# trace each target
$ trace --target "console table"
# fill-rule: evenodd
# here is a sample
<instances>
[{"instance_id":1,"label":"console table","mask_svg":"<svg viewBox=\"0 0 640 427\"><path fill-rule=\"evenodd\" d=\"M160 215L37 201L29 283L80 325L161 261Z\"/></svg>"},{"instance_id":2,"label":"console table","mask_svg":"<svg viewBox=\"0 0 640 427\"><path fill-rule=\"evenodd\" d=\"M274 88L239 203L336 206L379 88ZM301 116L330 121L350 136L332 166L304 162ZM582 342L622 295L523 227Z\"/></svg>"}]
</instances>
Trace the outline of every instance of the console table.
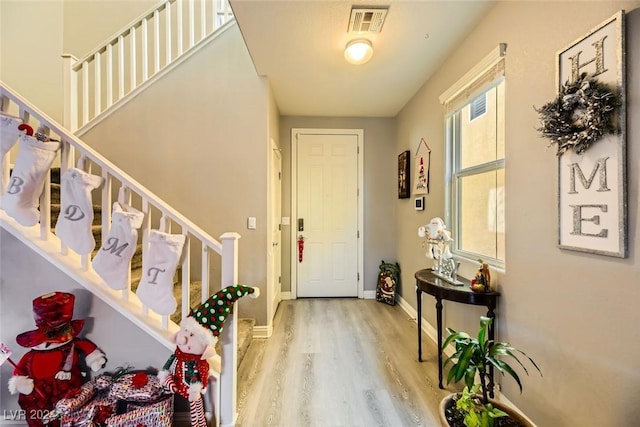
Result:
<instances>
[{"instance_id":1,"label":"console table","mask_svg":"<svg viewBox=\"0 0 640 427\"><path fill-rule=\"evenodd\" d=\"M417 305L418 339L418 360L422 363L422 342L421 338L422 310L422 292L435 296L436 302L437 326L438 364L439 374L439 387L443 390L442 379L443 381L442 350L442 300L446 300L465 304L485 306L488 308L487 317L494 319L494 321L489 329L489 339L494 340L494 332L493 323L495 322L495 312L497 299L500 294L497 292L487 292L483 293L475 292L470 289L470 281L460 277L457 279L464 283L458 286L450 284L434 275L430 269L425 269L415 272L416 283ZM490 367L490 379L489 388L491 397L493 397L493 367Z\"/></svg>"}]
</instances>

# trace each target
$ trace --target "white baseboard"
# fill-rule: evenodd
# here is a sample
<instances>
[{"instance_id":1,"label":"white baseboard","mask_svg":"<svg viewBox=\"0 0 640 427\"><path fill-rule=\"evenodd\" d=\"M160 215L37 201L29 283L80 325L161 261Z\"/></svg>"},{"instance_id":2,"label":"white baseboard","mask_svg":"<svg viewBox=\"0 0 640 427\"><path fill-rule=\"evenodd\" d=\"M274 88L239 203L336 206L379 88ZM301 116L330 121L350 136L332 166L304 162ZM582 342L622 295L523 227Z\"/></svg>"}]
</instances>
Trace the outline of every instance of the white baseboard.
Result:
<instances>
[{"instance_id":1,"label":"white baseboard","mask_svg":"<svg viewBox=\"0 0 640 427\"><path fill-rule=\"evenodd\" d=\"M374 290L365 290L363 294L363 299L375 299L376 295L376 291ZM281 300L290 300L294 299L291 292L281 292Z\"/></svg>"},{"instance_id":2,"label":"white baseboard","mask_svg":"<svg viewBox=\"0 0 640 427\"><path fill-rule=\"evenodd\" d=\"M422 331L435 343L437 343L437 329L433 326L423 318L421 323ZM401 308L417 323L417 311L411 306L400 296L398 294L397 301ZM445 351L446 354L451 355L452 353L448 351Z\"/></svg>"},{"instance_id":3,"label":"white baseboard","mask_svg":"<svg viewBox=\"0 0 640 427\"><path fill-rule=\"evenodd\" d=\"M273 327L272 325L268 325L266 326L255 326L253 329L253 335L252 333L253 338L260 339L270 338L273 333Z\"/></svg>"}]
</instances>

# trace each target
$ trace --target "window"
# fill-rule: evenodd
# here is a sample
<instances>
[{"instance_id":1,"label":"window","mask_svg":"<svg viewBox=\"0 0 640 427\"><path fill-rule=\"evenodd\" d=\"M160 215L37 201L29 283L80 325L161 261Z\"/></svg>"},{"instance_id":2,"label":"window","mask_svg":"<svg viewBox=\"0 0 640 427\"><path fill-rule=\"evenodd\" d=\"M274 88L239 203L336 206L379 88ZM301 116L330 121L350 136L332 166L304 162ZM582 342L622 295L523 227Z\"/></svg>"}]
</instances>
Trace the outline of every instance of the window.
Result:
<instances>
[{"instance_id":1,"label":"window","mask_svg":"<svg viewBox=\"0 0 640 427\"><path fill-rule=\"evenodd\" d=\"M472 121L477 118L486 113L486 93L482 93L481 95L472 100L470 104L469 115L469 120Z\"/></svg>"},{"instance_id":2,"label":"window","mask_svg":"<svg viewBox=\"0 0 640 427\"><path fill-rule=\"evenodd\" d=\"M447 222L454 238L454 254L474 260L480 258L496 267L504 267L505 251L505 143L504 134L505 112L505 83L502 52L491 64L473 76L466 76L471 83L450 90L454 95L444 102L447 108L446 123L447 163L447 190L446 213Z\"/></svg>"}]
</instances>

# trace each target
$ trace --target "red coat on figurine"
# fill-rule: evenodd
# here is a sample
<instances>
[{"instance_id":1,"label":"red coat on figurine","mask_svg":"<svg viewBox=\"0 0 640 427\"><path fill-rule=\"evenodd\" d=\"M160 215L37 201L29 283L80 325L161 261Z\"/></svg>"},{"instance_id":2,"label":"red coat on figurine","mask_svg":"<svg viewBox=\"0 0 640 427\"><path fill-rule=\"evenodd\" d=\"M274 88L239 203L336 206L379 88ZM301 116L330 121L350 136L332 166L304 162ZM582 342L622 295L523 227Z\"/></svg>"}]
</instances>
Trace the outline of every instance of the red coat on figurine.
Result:
<instances>
[{"instance_id":1,"label":"red coat on figurine","mask_svg":"<svg viewBox=\"0 0 640 427\"><path fill-rule=\"evenodd\" d=\"M39 297L33 300L33 311L37 329L20 334L15 338L19 345L30 349L17 364L12 377L9 381L9 389L12 394L20 393L18 401L25 414L29 426L44 426L42 418L50 414L57 402L71 390L80 386L84 381L79 364L80 354L85 354L85 364L95 372L102 368L106 361L104 353L91 341L77 337L84 325L84 320L72 320L75 295L62 292L54 292ZM58 420L46 425L53 427L59 425Z\"/></svg>"}]
</instances>

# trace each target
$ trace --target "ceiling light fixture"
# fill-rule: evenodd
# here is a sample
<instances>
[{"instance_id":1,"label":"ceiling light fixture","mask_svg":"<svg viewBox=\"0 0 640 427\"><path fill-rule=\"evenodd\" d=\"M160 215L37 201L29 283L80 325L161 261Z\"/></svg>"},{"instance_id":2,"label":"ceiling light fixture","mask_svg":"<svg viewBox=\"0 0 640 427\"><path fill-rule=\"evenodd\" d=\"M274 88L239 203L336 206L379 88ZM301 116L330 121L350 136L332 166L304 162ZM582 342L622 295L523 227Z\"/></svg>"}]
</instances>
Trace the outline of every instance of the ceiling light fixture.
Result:
<instances>
[{"instance_id":1,"label":"ceiling light fixture","mask_svg":"<svg viewBox=\"0 0 640 427\"><path fill-rule=\"evenodd\" d=\"M352 64L357 65L363 64L369 61L373 54L373 49L372 45L370 41L366 39L358 39L350 41L347 45L345 49L344 54L346 61Z\"/></svg>"}]
</instances>

